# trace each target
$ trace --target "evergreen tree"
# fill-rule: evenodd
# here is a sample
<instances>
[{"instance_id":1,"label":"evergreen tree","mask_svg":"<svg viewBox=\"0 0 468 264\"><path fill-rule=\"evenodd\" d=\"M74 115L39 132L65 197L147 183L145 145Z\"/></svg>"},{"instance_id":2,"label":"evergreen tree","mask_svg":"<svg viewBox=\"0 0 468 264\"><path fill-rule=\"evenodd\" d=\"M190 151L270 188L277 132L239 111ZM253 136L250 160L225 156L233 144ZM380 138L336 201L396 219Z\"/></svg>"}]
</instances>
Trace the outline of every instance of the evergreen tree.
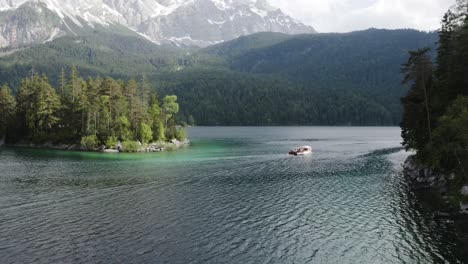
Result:
<instances>
[{"instance_id":1,"label":"evergreen tree","mask_svg":"<svg viewBox=\"0 0 468 264\"><path fill-rule=\"evenodd\" d=\"M94 80L93 78L89 78L86 84L87 97L88 107L84 110L86 110L86 125L85 134L90 135L97 135L98 131L99 110L100 94L100 79Z\"/></svg>"},{"instance_id":2,"label":"evergreen tree","mask_svg":"<svg viewBox=\"0 0 468 264\"><path fill-rule=\"evenodd\" d=\"M140 130L139 135L141 142L144 144L148 143L153 137L153 132L150 126L143 122L142 122L140 126Z\"/></svg>"},{"instance_id":3,"label":"evergreen tree","mask_svg":"<svg viewBox=\"0 0 468 264\"><path fill-rule=\"evenodd\" d=\"M89 106L87 92L87 84L80 76L76 67L72 66L70 70L70 75L67 81L64 71L61 72L59 79L60 90L59 88L60 100L64 108L60 112L60 118L63 120L62 125L64 129L61 133L65 140L76 140L80 139L80 135L86 135L89 133L88 128L88 122L87 118Z\"/></svg>"},{"instance_id":4,"label":"evergreen tree","mask_svg":"<svg viewBox=\"0 0 468 264\"><path fill-rule=\"evenodd\" d=\"M8 130L12 124L13 119L14 119L16 108L16 101L9 86L5 84L0 89L0 114L1 112L0 119L0 138L7 135Z\"/></svg>"},{"instance_id":5,"label":"evergreen tree","mask_svg":"<svg viewBox=\"0 0 468 264\"><path fill-rule=\"evenodd\" d=\"M140 129L141 122L147 122L149 117L148 116L147 107L148 104L143 101L140 96L139 91L138 83L132 78L125 87L125 95L126 95L129 107L129 118L131 125L133 134L137 134Z\"/></svg>"},{"instance_id":6,"label":"evergreen tree","mask_svg":"<svg viewBox=\"0 0 468 264\"><path fill-rule=\"evenodd\" d=\"M139 93L141 101L142 101L145 106L148 105L150 98L151 88L147 78L146 75L142 75L140 85L141 88Z\"/></svg>"},{"instance_id":7,"label":"evergreen tree","mask_svg":"<svg viewBox=\"0 0 468 264\"><path fill-rule=\"evenodd\" d=\"M107 118L107 130L111 132L111 134L116 134L118 129L122 129L123 123L125 123L125 127L127 127L130 131L130 125L127 126L125 122L121 122L123 120L122 117L125 117L128 123L130 124L126 116L128 108L127 103L123 95L121 83L109 77L104 79L102 86L103 93L108 96L107 105L109 114Z\"/></svg>"},{"instance_id":8,"label":"evergreen tree","mask_svg":"<svg viewBox=\"0 0 468 264\"><path fill-rule=\"evenodd\" d=\"M179 106L177 102L177 96L173 95L171 96L167 96L163 98L162 112L164 117L165 125L164 129L167 133L168 123L169 119L173 117L173 115L178 113L179 111Z\"/></svg>"},{"instance_id":9,"label":"evergreen tree","mask_svg":"<svg viewBox=\"0 0 468 264\"><path fill-rule=\"evenodd\" d=\"M150 107L149 112L153 129L153 138L157 139L158 140L165 140L165 131L161 108L160 107L159 102L155 93L153 93L151 97L150 103Z\"/></svg>"},{"instance_id":10,"label":"evergreen tree","mask_svg":"<svg viewBox=\"0 0 468 264\"><path fill-rule=\"evenodd\" d=\"M427 141L427 137L431 141L432 126L431 128L431 119L429 105L429 94L432 84L432 78L433 70L431 61L427 53L430 49L422 49L424 50L412 51L410 53L410 57L407 63L403 65L402 71L404 75L403 83L412 85L409 94L401 100L405 107L404 117L402 123L404 144L408 149L413 148L422 148Z\"/></svg>"},{"instance_id":11,"label":"evergreen tree","mask_svg":"<svg viewBox=\"0 0 468 264\"><path fill-rule=\"evenodd\" d=\"M461 96L452 103L445 114L440 119L440 126L437 127L434 132L434 143L435 147L433 162L434 167L441 168L459 168L466 182L468 179L468 128L468 97L463 97Z\"/></svg>"},{"instance_id":12,"label":"evergreen tree","mask_svg":"<svg viewBox=\"0 0 468 264\"><path fill-rule=\"evenodd\" d=\"M426 50L421 50L411 53L408 62L404 65L405 81L412 84L407 96L402 99L404 110L402 126L404 143L407 149L416 150L419 161L430 167L447 171L455 171L464 176L463 182L467 182L468 150L468 77L466 73L468 73L468 1L457 1L457 7L446 14L442 21L442 26L439 32L439 44L436 69L433 70Z\"/></svg>"},{"instance_id":13,"label":"evergreen tree","mask_svg":"<svg viewBox=\"0 0 468 264\"><path fill-rule=\"evenodd\" d=\"M100 143L113 147L117 146L117 141L124 141L126 146L138 147L134 140L140 140L144 143L149 143L152 139L165 140L166 123L171 120L169 130L174 131L175 122L173 118L179 109L176 96L169 96L165 99L164 114L155 93L150 99L150 103L143 102L141 89L136 81L132 79L126 83L122 80L116 80L110 77L84 80L80 76L76 68L72 67L68 79L63 70L60 75L58 93L51 87L46 77L34 74L29 78L23 79L15 101L10 89L6 85L0 89L0 108L3 114L0 120L0 136L10 131L18 137L13 140L22 140L27 139L33 142L53 141L60 143L79 143L88 149L95 149ZM18 125L14 125L10 120L17 116Z\"/></svg>"},{"instance_id":14,"label":"evergreen tree","mask_svg":"<svg viewBox=\"0 0 468 264\"><path fill-rule=\"evenodd\" d=\"M59 95L63 101L63 98L65 98L67 82L66 77L65 71L62 67L61 72L59 78Z\"/></svg>"},{"instance_id":15,"label":"evergreen tree","mask_svg":"<svg viewBox=\"0 0 468 264\"><path fill-rule=\"evenodd\" d=\"M54 89L50 85L46 77L34 74L31 79L27 79L23 80L17 99L19 112L21 119L24 123L28 133L29 138L34 141L42 141L55 134L55 125L57 125L60 119L58 113L61 107L61 104L58 96Z\"/></svg>"}]
</instances>

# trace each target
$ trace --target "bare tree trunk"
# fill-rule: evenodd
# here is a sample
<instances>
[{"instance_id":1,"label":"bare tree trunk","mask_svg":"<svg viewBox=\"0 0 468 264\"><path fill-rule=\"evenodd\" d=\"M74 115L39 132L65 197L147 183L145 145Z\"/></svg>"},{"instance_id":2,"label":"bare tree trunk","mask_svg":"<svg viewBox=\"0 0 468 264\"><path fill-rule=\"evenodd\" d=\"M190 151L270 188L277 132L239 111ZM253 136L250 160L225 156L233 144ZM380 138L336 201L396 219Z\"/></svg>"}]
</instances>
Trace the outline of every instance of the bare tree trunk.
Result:
<instances>
[{"instance_id":1,"label":"bare tree trunk","mask_svg":"<svg viewBox=\"0 0 468 264\"><path fill-rule=\"evenodd\" d=\"M428 128L428 130L431 144L432 146L432 134L431 127L430 114L428 98L427 93L426 85L424 85L425 104L427 118Z\"/></svg>"},{"instance_id":2,"label":"bare tree trunk","mask_svg":"<svg viewBox=\"0 0 468 264\"><path fill-rule=\"evenodd\" d=\"M427 83L425 71L425 68L423 68L422 71L422 82L425 100L425 105L427 121L428 128L428 132L430 140L431 145L432 147L432 134L431 127L430 114L428 97L427 88ZM425 65L422 66L425 67Z\"/></svg>"},{"instance_id":3,"label":"bare tree trunk","mask_svg":"<svg viewBox=\"0 0 468 264\"><path fill-rule=\"evenodd\" d=\"M97 113L95 110L94 115L94 134L97 135L97 129L98 131L97 124Z\"/></svg>"},{"instance_id":4,"label":"bare tree trunk","mask_svg":"<svg viewBox=\"0 0 468 264\"><path fill-rule=\"evenodd\" d=\"M464 178L466 181L467 177L466 172L460 159L458 155L456 150L455 149L454 153L457 159L459 165L463 173Z\"/></svg>"},{"instance_id":5,"label":"bare tree trunk","mask_svg":"<svg viewBox=\"0 0 468 264\"><path fill-rule=\"evenodd\" d=\"M166 115L165 119L165 123L164 132L167 140L168 133L167 135L167 131L168 119Z\"/></svg>"}]
</instances>

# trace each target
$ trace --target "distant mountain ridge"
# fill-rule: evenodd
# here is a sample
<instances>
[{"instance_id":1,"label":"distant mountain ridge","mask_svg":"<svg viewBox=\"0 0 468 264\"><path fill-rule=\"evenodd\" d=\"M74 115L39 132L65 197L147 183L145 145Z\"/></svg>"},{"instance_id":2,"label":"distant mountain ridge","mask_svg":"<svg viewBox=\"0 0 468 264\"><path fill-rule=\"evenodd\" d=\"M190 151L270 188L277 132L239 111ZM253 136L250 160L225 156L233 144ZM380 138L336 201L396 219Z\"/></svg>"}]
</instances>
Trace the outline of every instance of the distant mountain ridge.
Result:
<instances>
[{"instance_id":1,"label":"distant mountain ridge","mask_svg":"<svg viewBox=\"0 0 468 264\"><path fill-rule=\"evenodd\" d=\"M46 43L11 53L9 49L4 49L0 56L0 83L7 83L14 89L18 89L20 79L30 75L31 71L45 74L53 85L57 87L61 70L75 65L83 76L109 76L126 80L143 75L147 76L158 95L177 94L182 110L180 120L188 120L191 115L199 125L397 125L401 119L400 97L407 91L401 84L401 64L407 60L408 51L424 47L436 48L437 32L426 33L414 30L381 30L373 29L343 34L313 34L291 35L276 33L257 33L201 49L177 47L173 45L156 45L124 26L112 24L108 26L96 25L93 30L77 27L70 28L76 32L81 31L79 36L68 35Z\"/></svg>"},{"instance_id":2,"label":"distant mountain ridge","mask_svg":"<svg viewBox=\"0 0 468 264\"><path fill-rule=\"evenodd\" d=\"M314 29L286 15L280 10L272 7L264 0L59 0L0 0L0 47L15 46L46 42L65 35L78 35L72 28L93 28L97 26L108 26L112 24L124 26L158 44L170 43L185 46L198 46L202 47L234 39L241 36L261 32L279 32L289 34L315 33Z\"/></svg>"},{"instance_id":3,"label":"distant mountain ridge","mask_svg":"<svg viewBox=\"0 0 468 264\"><path fill-rule=\"evenodd\" d=\"M425 32L409 29L391 30L371 28L367 30L344 33L333 33L307 34L292 36L279 33L260 33L242 37L231 41L215 45L202 49L203 53L224 57L231 70L251 73L280 75L290 80L297 80L303 82L333 81L339 79L343 81L353 83L367 81L371 84L362 88L378 87L380 84L392 82L398 86L401 80L400 71L400 66L407 57L409 51L423 47L427 47L435 49L437 40L437 32ZM377 70L379 74L374 75L368 74Z\"/></svg>"}]
</instances>

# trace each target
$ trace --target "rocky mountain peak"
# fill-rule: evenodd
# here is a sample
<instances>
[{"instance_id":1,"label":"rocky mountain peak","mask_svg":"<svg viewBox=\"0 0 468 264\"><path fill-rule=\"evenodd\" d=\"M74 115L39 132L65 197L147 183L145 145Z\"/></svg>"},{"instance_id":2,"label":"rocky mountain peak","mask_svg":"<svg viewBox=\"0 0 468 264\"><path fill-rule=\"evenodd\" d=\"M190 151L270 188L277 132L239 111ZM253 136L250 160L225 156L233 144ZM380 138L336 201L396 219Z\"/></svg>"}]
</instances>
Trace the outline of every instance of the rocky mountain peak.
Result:
<instances>
[{"instance_id":1,"label":"rocky mountain peak","mask_svg":"<svg viewBox=\"0 0 468 264\"><path fill-rule=\"evenodd\" d=\"M125 26L144 36L155 43L172 43L176 45L206 46L225 41L231 40L240 36L261 32L278 32L290 34L309 33L316 32L313 28L303 24L286 15L280 10L271 6L266 0L0 0L0 22L3 26L0 39L0 46L8 46L15 41L10 41L11 30L21 22L12 20L15 13L20 12L21 7L34 3L43 3L42 8L29 6L29 15L35 17L34 22L26 16L21 23L28 32L18 44L26 44L46 41L66 34L69 28L73 26L83 27L88 26L118 24ZM48 9L46 18L41 14L44 8ZM31 38L27 38L28 34Z\"/></svg>"}]
</instances>

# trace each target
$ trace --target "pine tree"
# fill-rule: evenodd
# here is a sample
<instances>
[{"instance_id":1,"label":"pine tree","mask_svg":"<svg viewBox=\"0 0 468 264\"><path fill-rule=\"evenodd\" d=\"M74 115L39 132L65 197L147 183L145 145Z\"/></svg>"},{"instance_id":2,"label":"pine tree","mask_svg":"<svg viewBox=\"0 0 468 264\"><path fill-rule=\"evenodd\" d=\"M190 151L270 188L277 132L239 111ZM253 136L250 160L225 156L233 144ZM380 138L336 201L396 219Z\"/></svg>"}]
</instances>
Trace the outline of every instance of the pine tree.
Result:
<instances>
[{"instance_id":1,"label":"pine tree","mask_svg":"<svg viewBox=\"0 0 468 264\"><path fill-rule=\"evenodd\" d=\"M162 117L162 113L157 96L154 92L151 97L150 104L149 112L152 125L153 134L153 138L159 140L165 140L165 135L164 122Z\"/></svg>"},{"instance_id":2,"label":"pine tree","mask_svg":"<svg viewBox=\"0 0 468 264\"><path fill-rule=\"evenodd\" d=\"M1 115L0 116L0 138L1 138L7 135L8 129L11 128L12 122L15 115L16 107L16 101L9 86L5 84L0 89L0 111Z\"/></svg>"},{"instance_id":3,"label":"pine tree","mask_svg":"<svg viewBox=\"0 0 468 264\"><path fill-rule=\"evenodd\" d=\"M417 149L422 150L432 139L432 132L429 96L433 82L433 68L432 63L427 53L430 49L421 49L423 50L411 51L410 56L407 63L403 65L402 73L404 74L403 84L411 84L410 90L407 96L401 100L404 106L404 114L402 124L404 144L408 149Z\"/></svg>"},{"instance_id":4,"label":"pine tree","mask_svg":"<svg viewBox=\"0 0 468 264\"><path fill-rule=\"evenodd\" d=\"M177 96L173 95L171 96L165 96L163 100L162 111L164 118L165 124L164 128L166 132L166 136L167 136L168 122L170 118L172 118L173 115L178 113L179 111L179 106L177 102Z\"/></svg>"},{"instance_id":5,"label":"pine tree","mask_svg":"<svg viewBox=\"0 0 468 264\"><path fill-rule=\"evenodd\" d=\"M419 161L430 167L447 171L455 171L464 176L464 182L468 181L467 173L468 161L468 83L468 2L459 0L456 8L447 12L442 21L442 26L439 32L439 44L436 68L433 72L430 60L427 54L427 50L421 50L411 53L408 62L404 65L405 81L412 84L407 96L402 99L404 110L402 128L405 148L416 150Z\"/></svg>"},{"instance_id":6,"label":"pine tree","mask_svg":"<svg viewBox=\"0 0 468 264\"><path fill-rule=\"evenodd\" d=\"M127 97L127 101L129 106L129 118L131 125L133 133L136 135L140 128L141 123L148 120L147 107L147 103L143 102L139 94L138 83L132 78L127 84L125 88L125 96Z\"/></svg>"},{"instance_id":7,"label":"pine tree","mask_svg":"<svg viewBox=\"0 0 468 264\"><path fill-rule=\"evenodd\" d=\"M112 135L116 134L118 131L122 129L122 124L125 123L125 127L127 127L126 122L120 122L124 116L129 124L128 117L127 119L128 106L123 94L121 82L115 80L109 77L104 79L102 86L102 90L104 95L108 96L107 105L109 114L107 118L107 130ZM129 125L129 131L131 126Z\"/></svg>"},{"instance_id":8,"label":"pine tree","mask_svg":"<svg viewBox=\"0 0 468 264\"><path fill-rule=\"evenodd\" d=\"M150 126L143 122L142 122L140 126L139 136L142 143L144 144L149 143L149 142L153 137L153 132Z\"/></svg>"},{"instance_id":9,"label":"pine tree","mask_svg":"<svg viewBox=\"0 0 468 264\"><path fill-rule=\"evenodd\" d=\"M63 99L66 95L66 89L67 83L65 71L62 67L59 79L59 96L61 97L62 101Z\"/></svg>"},{"instance_id":10,"label":"pine tree","mask_svg":"<svg viewBox=\"0 0 468 264\"><path fill-rule=\"evenodd\" d=\"M141 101L142 101L145 106L148 105L150 98L151 88L146 76L147 75L142 75L140 83L140 93L139 91Z\"/></svg>"},{"instance_id":11,"label":"pine tree","mask_svg":"<svg viewBox=\"0 0 468 264\"><path fill-rule=\"evenodd\" d=\"M60 101L58 96L54 89L50 85L46 77L34 74L32 78L30 79L23 80L18 96L18 107L20 114L25 126L28 130L28 134L31 140L36 141L42 141L49 138L55 134L54 126L58 124L59 120L58 112L61 107Z\"/></svg>"}]
</instances>

